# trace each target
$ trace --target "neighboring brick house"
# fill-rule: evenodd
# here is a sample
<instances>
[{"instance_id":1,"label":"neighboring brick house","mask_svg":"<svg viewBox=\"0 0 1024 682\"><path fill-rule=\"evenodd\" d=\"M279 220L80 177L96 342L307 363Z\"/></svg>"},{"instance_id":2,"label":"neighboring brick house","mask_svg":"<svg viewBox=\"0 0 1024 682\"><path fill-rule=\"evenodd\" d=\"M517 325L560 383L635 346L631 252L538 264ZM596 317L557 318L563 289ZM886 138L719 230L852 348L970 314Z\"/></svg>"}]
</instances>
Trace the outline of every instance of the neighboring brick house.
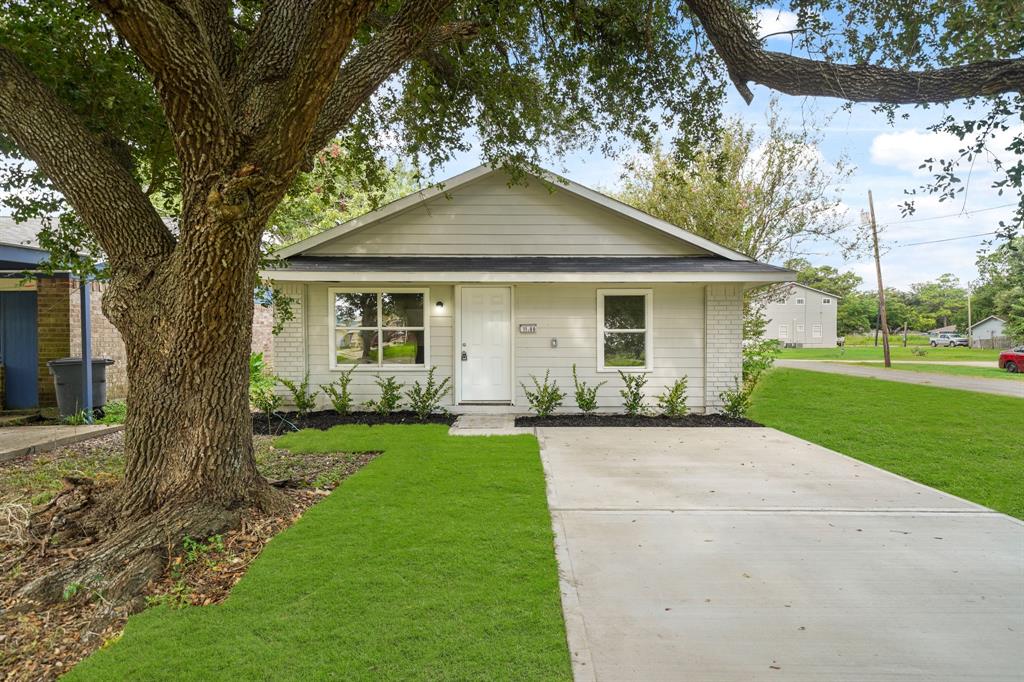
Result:
<instances>
[{"instance_id":1,"label":"neighboring brick house","mask_svg":"<svg viewBox=\"0 0 1024 682\"><path fill-rule=\"evenodd\" d=\"M40 226L38 222L15 223L10 217L0 216L0 409L25 409L56 406L54 385L46 363L52 359L81 355L81 296L78 280L67 273L57 273L49 277L33 271L49 254L38 245L35 236ZM102 298L108 284L93 281L89 285L93 357L106 357L115 360L106 370L108 399L123 399L127 394L127 362L125 350L120 334L102 313ZM272 309L257 305L254 317L253 352L263 352L268 360L272 357Z\"/></svg>"}]
</instances>

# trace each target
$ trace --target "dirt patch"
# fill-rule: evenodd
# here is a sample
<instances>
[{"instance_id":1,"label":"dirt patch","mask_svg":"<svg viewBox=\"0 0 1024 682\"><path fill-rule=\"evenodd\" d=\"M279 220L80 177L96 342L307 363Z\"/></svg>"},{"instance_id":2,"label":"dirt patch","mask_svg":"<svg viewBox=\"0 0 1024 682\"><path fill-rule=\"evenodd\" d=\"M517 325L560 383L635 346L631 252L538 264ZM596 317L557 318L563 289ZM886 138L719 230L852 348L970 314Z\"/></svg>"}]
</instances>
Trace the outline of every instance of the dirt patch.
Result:
<instances>
[{"instance_id":1,"label":"dirt patch","mask_svg":"<svg viewBox=\"0 0 1024 682\"><path fill-rule=\"evenodd\" d=\"M763 425L748 419L728 417L720 414L692 414L674 418L662 416L631 416L620 414L600 414L594 415L570 414L546 417L524 416L515 418L515 426L530 427L759 427Z\"/></svg>"},{"instance_id":2,"label":"dirt patch","mask_svg":"<svg viewBox=\"0 0 1024 682\"><path fill-rule=\"evenodd\" d=\"M306 428L324 430L340 425L352 424L369 425L404 424L440 424L449 426L454 423L456 416L445 413L432 414L423 422L413 411L398 411L385 415L364 411L352 412L346 415L341 415L331 409L309 413L301 418L296 412L278 413L271 418L269 425L265 414L252 413L253 433L263 435L279 435L298 429Z\"/></svg>"},{"instance_id":3,"label":"dirt patch","mask_svg":"<svg viewBox=\"0 0 1024 682\"><path fill-rule=\"evenodd\" d=\"M87 473L95 495L109 494L123 473L123 434L118 433L85 441L38 456L22 458L0 465L0 680L54 680L106 642L117 637L129 614L155 604L179 607L221 603L272 537L292 524L310 507L371 460L379 453L297 454L274 448L269 437L256 437L256 460L262 474L280 486L289 501L285 512L271 516L249 510L236 530L212 537L186 539L181 551L170 559L162 578L149 585L144 597L129 605L112 605L90 585L66 585L63 602L44 609L17 600L16 591L40 572L70 561L88 549L43 545L24 535L28 515L45 507L35 500L50 502L68 486L61 479L81 481Z\"/></svg>"}]
</instances>

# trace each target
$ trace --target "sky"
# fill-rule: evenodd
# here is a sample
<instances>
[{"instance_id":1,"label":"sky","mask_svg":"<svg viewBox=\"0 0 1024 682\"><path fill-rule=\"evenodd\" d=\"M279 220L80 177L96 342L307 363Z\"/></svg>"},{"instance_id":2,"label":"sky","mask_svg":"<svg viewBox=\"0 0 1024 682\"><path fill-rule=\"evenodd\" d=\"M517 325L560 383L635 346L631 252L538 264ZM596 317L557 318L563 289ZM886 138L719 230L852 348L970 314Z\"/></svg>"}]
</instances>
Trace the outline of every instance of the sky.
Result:
<instances>
[{"instance_id":1,"label":"sky","mask_svg":"<svg viewBox=\"0 0 1024 682\"><path fill-rule=\"evenodd\" d=\"M842 110L840 100L776 95L766 88L754 86L754 102L748 107L732 88L722 114L737 117L763 131L767 106L773 96L778 96L782 114L798 127L805 118L823 134L818 150L825 161L832 163L844 157L855 169L838 192L851 232L859 229L861 211L868 208L868 190L872 191L880 233L884 286L906 289L914 283L932 280L945 273L953 273L965 285L977 278L975 259L988 235L921 245L916 243L992 232L1013 214L1014 195L1000 195L990 186L995 175L986 160L972 168L967 192L954 201L939 202L937 196L917 196L915 215L903 219L899 207L908 197L904 194L930 181L931 174L918 168L927 157L954 157L961 144L954 136L929 132L926 126L937 121L941 111L906 108L907 120L898 117L891 125L886 115L872 113L870 105L855 105L850 111ZM546 166L581 184L604 191L617 189L628 154L609 159L597 153L582 152L560 159L545 159ZM834 244L819 243L806 245L801 255L817 265L827 264L862 276L865 290L875 290L874 263L867 251L846 261ZM794 14L770 9L761 16L762 35L796 27ZM472 152L461 155L446 165L435 179L439 180L479 165L480 157ZM788 35L767 39L767 48L787 52L791 44ZM672 136L666 131L665 142Z\"/></svg>"}]
</instances>

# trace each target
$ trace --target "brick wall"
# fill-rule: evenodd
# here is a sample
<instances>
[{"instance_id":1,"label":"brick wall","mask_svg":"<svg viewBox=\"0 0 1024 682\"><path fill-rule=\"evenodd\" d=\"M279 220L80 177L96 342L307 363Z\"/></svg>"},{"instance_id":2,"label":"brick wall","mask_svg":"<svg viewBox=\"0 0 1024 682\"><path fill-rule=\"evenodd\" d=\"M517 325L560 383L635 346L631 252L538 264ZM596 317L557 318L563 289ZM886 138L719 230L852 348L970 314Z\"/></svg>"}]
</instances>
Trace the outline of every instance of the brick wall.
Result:
<instances>
[{"instance_id":1,"label":"brick wall","mask_svg":"<svg viewBox=\"0 0 1024 682\"><path fill-rule=\"evenodd\" d=\"M273 326L273 308L256 304L254 308L252 336L252 353L263 353L264 359L269 369L273 369L274 365L273 350L274 345Z\"/></svg>"},{"instance_id":2,"label":"brick wall","mask_svg":"<svg viewBox=\"0 0 1024 682\"><path fill-rule=\"evenodd\" d=\"M719 394L725 390L734 388L736 380L741 379L742 367L742 333L743 305L742 286L733 284L713 284L705 286L705 409L709 412L718 411L722 404Z\"/></svg>"},{"instance_id":3,"label":"brick wall","mask_svg":"<svg viewBox=\"0 0 1024 682\"><path fill-rule=\"evenodd\" d=\"M275 372L282 376L301 379L306 371L305 307L306 302L304 285L300 283L280 283L283 293L293 299L290 307L294 317L287 322L281 332L274 340L272 357ZM283 386L278 385L276 392L286 398L286 403L290 405L290 394Z\"/></svg>"},{"instance_id":4,"label":"brick wall","mask_svg":"<svg viewBox=\"0 0 1024 682\"><path fill-rule=\"evenodd\" d=\"M127 357L124 345L119 332L102 312L102 299L108 284L100 282L89 282L92 351L93 358L106 357L113 359L115 364L106 367L107 396L108 400L123 399L127 396ZM80 291L77 286L72 290L69 303L71 335L70 353L73 357L82 355L81 331L81 304Z\"/></svg>"},{"instance_id":5,"label":"brick wall","mask_svg":"<svg viewBox=\"0 0 1024 682\"><path fill-rule=\"evenodd\" d=\"M65 275L54 277L40 277L37 281L38 374L38 403L40 407L56 406L56 397L53 381L47 366L48 361L70 355L70 293L73 289L72 283Z\"/></svg>"}]
</instances>

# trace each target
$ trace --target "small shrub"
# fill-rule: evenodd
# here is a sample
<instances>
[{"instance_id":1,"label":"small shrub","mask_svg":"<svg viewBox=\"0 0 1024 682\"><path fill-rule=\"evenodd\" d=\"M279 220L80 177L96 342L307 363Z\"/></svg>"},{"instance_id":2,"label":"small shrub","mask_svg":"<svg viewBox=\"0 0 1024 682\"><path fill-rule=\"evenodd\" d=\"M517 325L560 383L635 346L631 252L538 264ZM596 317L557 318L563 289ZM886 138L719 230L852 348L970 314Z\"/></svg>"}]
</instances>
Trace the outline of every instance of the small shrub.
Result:
<instances>
[{"instance_id":1,"label":"small shrub","mask_svg":"<svg viewBox=\"0 0 1024 682\"><path fill-rule=\"evenodd\" d=\"M353 399L349 390L349 386L356 367L354 366L347 371L341 373L337 380L328 384L319 385L324 393L329 399L334 410L340 415L345 415L349 413L353 403Z\"/></svg>"},{"instance_id":2,"label":"small shrub","mask_svg":"<svg viewBox=\"0 0 1024 682\"><path fill-rule=\"evenodd\" d=\"M316 407L316 398L319 394L319 391L309 391L309 376L307 372L300 384L283 377L277 377L278 381L287 388L291 394L296 411L300 416L304 416Z\"/></svg>"},{"instance_id":3,"label":"small shrub","mask_svg":"<svg viewBox=\"0 0 1024 682\"><path fill-rule=\"evenodd\" d=\"M365 405L375 412L380 415L385 416L398 409L401 403L402 398L401 391L403 384L398 383L394 376L384 378L377 375L375 381L376 385L381 389L381 398L377 401L367 401Z\"/></svg>"},{"instance_id":4,"label":"small shrub","mask_svg":"<svg viewBox=\"0 0 1024 682\"><path fill-rule=\"evenodd\" d=\"M742 351L742 373L744 381L752 381L756 383L762 373L771 368L781 351L781 346L779 340L759 338L745 342Z\"/></svg>"},{"instance_id":5,"label":"small shrub","mask_svg":"<svg viewBox=\"0 0 1024 682\"><path fill-rule=\"evenodd\" d=\"M624 383L624 388L619 391L623 399L624 410L627 415L632 416L644 415L647 411L647 407L644 402L644 396L643 389L647 382L648 378L646 374L636 373L628 374L620 370L619 373Z\"/></svg>"},{"instance_id":6,"label":"small shrub","mask_svg":"<svg viewBox=\"0 0 1024 682\"><path fill-rule=\"evenodd\" d=\"M916 356L923 357L927 355L927 350L923 348L915 347L911 347L911 353Z\"/></svg>"},{"instance_id":7,"label":"small shrub","mask_svg":"<svg viewBox=\"0 0 1024 682\"><path fill-rule=\"evenodd\" d=\"M109 401L103 408L103 417L98 420L98 423L107 424L124 424L126 417L127 407L125 401Z\"/></svg>"},{"instance_id":8,"label":"small shrub","mask_svg":"<svg viewBox=\"0 0 1024 682\"><path fill-rule=\"evenodd\" d=\"M587 385L587 383L579 380L577 376L576 364L572 364L572 373L575 390L575 400L580 411L585 415L589 415L595 412L597 408L597 394L600 388L608 382L603 381L592 387Z\"/></svg>"},{"instance_id":9,"label":"small shrub","mask_svg":"<svg viewBox=\"0 0 1024 682\"><path fill-rule=\"evenodd\" d=\"M683 416L687 414L686 397L687 377L684 376L673 383L670 387L666 387L666 392L657 397L657 402L661 410L664 415L671 418Z\"/></svg>"},{"instance_id":10,"label":"small shrub","mask_svg":"<svg viewBox=\"0 0 1024 682\"><path fill-rule=\"evenodd\" d=\"M439 383L434 380L435 367L431 367L427 374L426 384L422 386L419 381L415 381L412 387L406 394L409 400L410 407L421 421L426 421L430 414L438 409L441 401L450 391L450 378L446 377Z\"/></svg>"},{"instance_id":11,"label":"small shrub","mask_svg":"<svg viewBox=\"0 0 1024 682\"><path fill-rule=\"evenodd\" d=\"M721 413L729 417L738 419L745 417L751 403L750 398L753 386L750 382L741 383L734 379L734 389L730 389L720 393L719 397L723 404Z\"/></svg>"},{"instance_id":12,"label":"small shrub","mask_svg":"<svg viewBox=\"0 0 1024 682\"><path fill-rule=\"evenodd\" d=\"M89 422L88 418L88 414L86 410L81 410L63 418L62 423L66 425L78 426L86 424Z\"/></svg>"},{"instance_id":13,"label":"small shrub","mask_svg":"<svg viewBox=\"0 0 1024 682\"><path fill-rule=\"evenodd\" d=\"M546 371L542 384L535 376L531 375L535 390L531 392L525 384L521 384L532 410L540 417L548 417L563 403L566 393L559 389L556 381L549 381L550 371Z\"/></svg>"},{"instance_id":14,"label":"small shrub","mask_svg":"<svg viewBox=\"0 0 1024 682\"><path fill-rule=\"evenodd\" d=\"M271 416L281 405L282 397L275 394L276 378L267 372L262 352L250 355L250 369L249 392L250 404L258 410L266 415L269 431Z\"/></svg>"}]
</instances>

